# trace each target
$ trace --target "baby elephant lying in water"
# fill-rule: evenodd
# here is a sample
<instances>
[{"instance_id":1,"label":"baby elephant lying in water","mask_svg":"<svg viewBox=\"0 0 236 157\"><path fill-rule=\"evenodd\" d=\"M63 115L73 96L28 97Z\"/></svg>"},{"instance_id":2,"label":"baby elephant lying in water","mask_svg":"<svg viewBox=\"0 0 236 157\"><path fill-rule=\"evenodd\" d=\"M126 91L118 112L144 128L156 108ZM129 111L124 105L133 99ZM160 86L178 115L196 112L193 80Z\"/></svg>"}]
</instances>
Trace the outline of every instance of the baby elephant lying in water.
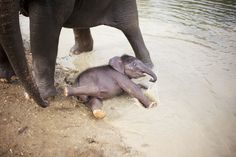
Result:
<instances>
[{"instance_id":1,"label":"baby elephant lying in water","mask_svg":"<svg viewBox=\"0 0 236 157\"><path fill-rule=\"evenodd\" d=\"M109 65L107 65L91 68L86 70L79 75L76 80L76 87L65 87L65 96L76 96L89 106L92 110L93 114L96 118L102 118L105 116L105 112L102 109L102 100L114 97L121 94L125 92L136 98L142 103L145 108L150 108L156 106L156 102L151 101L145 96L141 90L142 85L138 85L131 81L132 78L139 78L145 76L144 73L149 74L152 78L149 80L154 83L157 79L156 75L143 63L135 57L124 55L120 57L114 57L109 60Z\"/></svg>"}]
</instances>

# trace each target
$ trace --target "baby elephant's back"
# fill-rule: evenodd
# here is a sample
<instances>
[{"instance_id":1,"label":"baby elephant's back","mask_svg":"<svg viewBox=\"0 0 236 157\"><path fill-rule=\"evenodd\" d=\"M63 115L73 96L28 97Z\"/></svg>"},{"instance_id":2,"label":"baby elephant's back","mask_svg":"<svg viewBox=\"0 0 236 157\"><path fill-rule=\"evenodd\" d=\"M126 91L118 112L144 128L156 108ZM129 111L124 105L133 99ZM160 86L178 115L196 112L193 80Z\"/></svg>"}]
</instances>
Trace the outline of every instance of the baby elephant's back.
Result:
<instances>
[{"instance_id":1,"label":"baby elephant's back","mask_svg":"<svg viewBox=\"0 0 236 157\"><path fill-rule=\"evenodd\" d=\"M110 79L108 75L107 77L107 72L110 70L108 66L98 66L100 67L96 67L90 68L86 70L79 74L79 75L76 80L77 85L80 86L90 85L97 86L99 82L99 86L102 82L101 81Z\"/></svg>"},{"instance_id":2,"label":"baby elephant's back","mask_svg":"<svg viewBox=\"0 0 236 157\"><path fill-rule=\"evenodd\" d=\"M93 87L97 87L99 90L98 96L103 99L111 98L112 97L122 93L122 89L119 87L117 83L114 79L113 73L116 72L109 66L99 66L101 67L97 67L88 69L80 74L77 79L76 82L77 82L77 86L84 86Z\"/></svg>"}]
</instances>

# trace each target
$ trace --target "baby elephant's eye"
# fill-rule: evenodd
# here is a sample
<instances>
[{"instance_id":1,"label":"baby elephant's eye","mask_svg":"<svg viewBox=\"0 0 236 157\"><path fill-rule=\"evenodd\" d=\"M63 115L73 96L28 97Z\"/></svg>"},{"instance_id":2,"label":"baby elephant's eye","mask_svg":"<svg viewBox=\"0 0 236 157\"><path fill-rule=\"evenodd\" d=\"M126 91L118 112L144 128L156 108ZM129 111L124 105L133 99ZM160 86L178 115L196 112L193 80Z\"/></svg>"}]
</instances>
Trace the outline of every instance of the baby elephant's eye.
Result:
<instances>
[{"instance_id":1,"label":"baby elephant's eye","mask_svg":"<svg viewBox=\"0 0 236 157\"><path fill-rule=\"evenodd\" d=\"M133 62L133 66L136 66L137 65L136 62Z\"/></svg>"}]
</instances>

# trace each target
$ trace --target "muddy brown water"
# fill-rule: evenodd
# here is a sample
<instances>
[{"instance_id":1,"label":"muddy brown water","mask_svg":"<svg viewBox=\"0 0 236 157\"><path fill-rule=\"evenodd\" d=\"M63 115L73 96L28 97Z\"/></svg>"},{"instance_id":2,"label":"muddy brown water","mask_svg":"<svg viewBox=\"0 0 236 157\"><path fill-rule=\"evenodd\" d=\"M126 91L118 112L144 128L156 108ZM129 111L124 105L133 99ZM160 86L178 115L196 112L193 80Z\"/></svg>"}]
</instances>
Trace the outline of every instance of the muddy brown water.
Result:
<instances>
[{"instance_id":1,"label":"muddy brown water","mask_svg":"<svg viewBox=\"0 0 236 157\"><path fill-rule=\"evenodd\" d=\"M225 1L219 0L138 0L140 24L144 39L155 65L154 70L158 76L157 84L148 83L148 77L137 81L146 83L149 87L148 93L159 102L158 107L149 110L145 109L134 99L127 96L118 97L104 102L104 109L108 115L101 121L94 121L88 110L82 107L76 108L76 100L71 105L61 97L58 102L54 102L55 108L59 108L60 112L53 112L49 109L32 112L43 119L44 112L50 112L55 118L51 122L51 126L45 131L57 140L53 140L48 136L50 142L44 141L46 145L55 144L55 141L63 143L63 138L57 139L53 134L69 136L65 143L69 145L76 145L70 149L72 154L76 154L78 141L83 143L83 137L87 137L90 142L95 143L93 138L100 140L101 144L92 149L90 145L85 145L86 150L97 153L100 148L113 151L103 151L102 155L109 156L120 156L125 155L154 157L159 156L174 157L194 156L198 157L225 156L236 156L236 150L236 43L236 2L232 0ZM57 62L65 67L80 72L89 67L106 64L109 58L127 53L133 55L132 50L127 40L119 30L104 26L92 28L92 33L94 40L94 50L88 53L84 53L77 56L69 56L69 50L74 43L72 29L63 29L61 35ZM67 127L60 119L60 115L66 116L67 122L71 122L70 128L63 133L59 133L60 125ZM21 18L22 31L26 40L28 39L28 18ZM79 129L93 130L93 126L98 127L96 131L104 132L103 134L93 131L89 132L92 136L83 132L79 136ZM64 104L66 113L62 112L60 106ZM72 122L77 117L82 120ZM50 149L51 153L55 153L56 149ZM111 133L110 137L105 135ZM79 150L80 154L85 152ZM45 127L41 123L40 127Z\"/></svg>"}]
</instances>

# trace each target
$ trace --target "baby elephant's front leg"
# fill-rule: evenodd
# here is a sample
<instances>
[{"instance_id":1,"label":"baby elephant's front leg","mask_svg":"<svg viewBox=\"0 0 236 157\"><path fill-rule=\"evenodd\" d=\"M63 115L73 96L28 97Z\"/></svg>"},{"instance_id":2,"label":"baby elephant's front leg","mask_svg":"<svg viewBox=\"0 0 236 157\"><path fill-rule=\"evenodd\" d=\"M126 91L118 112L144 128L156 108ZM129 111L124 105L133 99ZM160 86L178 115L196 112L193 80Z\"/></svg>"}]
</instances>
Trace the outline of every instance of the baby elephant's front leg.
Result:
<instances>
[{"instance_id":1,"label":"baby elephant's front leg","mask_svg":"<svg viewBox=\"0 0 236 157\"><path fill-rule=\"evenodd\" d=\"M128 90L130 95L138 99L140 103L141 102L145 108L151 108L157 106L157 102L153 101L152 101L145 96L142 91L140 87L136 85L136 87L132 88L134 87L130 87Z\"/></svg>"},{"instance_id":2,"label":"baby elephant's front leg","mask_svg":"<svg viewBox=\"0 0 236 157\"><path fill-rule=\"evenodd\" d=\"M118 80L118 82L119 86L126 92L132 96L136 98L142 103L145 108L151 108L158 105L157 104L157 103L150 100L144 95L140 87L130 80L130 79L123 77Z\"/></svg>"}]
</instances>

